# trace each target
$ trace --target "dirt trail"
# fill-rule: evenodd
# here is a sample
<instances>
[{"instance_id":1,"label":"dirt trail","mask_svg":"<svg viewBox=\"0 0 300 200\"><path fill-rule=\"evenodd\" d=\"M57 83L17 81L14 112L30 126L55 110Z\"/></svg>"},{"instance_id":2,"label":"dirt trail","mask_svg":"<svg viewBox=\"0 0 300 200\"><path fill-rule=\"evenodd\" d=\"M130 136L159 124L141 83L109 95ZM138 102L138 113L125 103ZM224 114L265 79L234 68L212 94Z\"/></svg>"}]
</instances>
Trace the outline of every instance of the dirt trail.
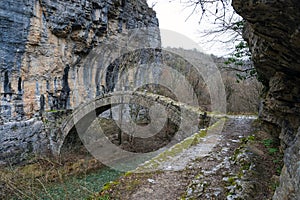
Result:
<instances>
[{"instance_id":1,"label":"dirt trail","mask_svg":"<svg viewBox=\"0 0 300 200\"><path fill-rule=\"evenodd\" d=\"M260 141L261 139L253 135L254 129L252 125L254 120L253 118L239 117L229 117L226 121L223 129L220 133L208 135L198 144L184 151L165 162L160 163L157 167L158 171L146 173L133 173L122 177L116 182L108 186L105 190L100 193L101 196L108 196L112 199L149 200L192 199L257 199L257 197L264 199L269 199L272 193L268 187L269 181L272 177L273 171L265 176L261 174L261 180L257 179L260 175L255 172L256 168L259 168L263 160L273 160L270 156L266 155ZM257 190L258 185L263 188ZM264 167L268 168L268 164ZM255 197L251 195L259 195Z\"/></svg>"}]
</instances>

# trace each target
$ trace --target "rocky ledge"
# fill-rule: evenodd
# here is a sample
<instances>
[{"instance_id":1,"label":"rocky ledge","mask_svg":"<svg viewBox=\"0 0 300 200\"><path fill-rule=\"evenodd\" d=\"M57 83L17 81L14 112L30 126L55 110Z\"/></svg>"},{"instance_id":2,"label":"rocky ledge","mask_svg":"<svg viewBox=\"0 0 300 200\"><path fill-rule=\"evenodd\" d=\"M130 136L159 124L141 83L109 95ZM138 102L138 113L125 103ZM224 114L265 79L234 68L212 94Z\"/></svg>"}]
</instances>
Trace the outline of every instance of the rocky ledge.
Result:
<instances>
[{"instance_id":1,"label":"rocky ledge","mask_svg":"<svg viewBox=\"0 0 300 200\"><path fill-rule=\"evenodd\" d=\"M300 139L299 135L300 119L300 62L299 58L300 54L300 2L297 0L288 0L284 1L278 0L234 0L233 5L235 9L245 20L246 24L243 36L249 44L255 66L257 70L261 80L265 86L264 99L261 106L260 116L265 122L273 125L273 129L277 131L277 136L281 139L282 149L284 152L284 161L285 165L282 171L280 182L280 187L277 189L273 198L283 200L300 198L300 179L299 175L300 165L299 145Z\"/></svg>"}]
</instances>

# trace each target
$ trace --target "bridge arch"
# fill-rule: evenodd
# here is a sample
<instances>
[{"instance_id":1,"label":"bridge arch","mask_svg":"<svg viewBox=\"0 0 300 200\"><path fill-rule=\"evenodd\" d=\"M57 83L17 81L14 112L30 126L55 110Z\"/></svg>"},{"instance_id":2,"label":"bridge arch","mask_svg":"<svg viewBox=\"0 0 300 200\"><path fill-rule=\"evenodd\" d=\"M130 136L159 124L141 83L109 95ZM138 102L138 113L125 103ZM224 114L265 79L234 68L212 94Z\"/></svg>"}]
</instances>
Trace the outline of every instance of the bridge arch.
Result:
<instances>
[{"instance_id":1,"label":"bridge arch","mask_svg":"<svg viewBox=\"0 0 300 200\"><path fill-rule=\"evenodd\" d=\"M61 128L61 133L54 152L59 153L65 139L68 134L71 130L75 130L81 133L85 133L90 124L95 120L98 115L113 106L124 103L124 99L138 104L142 103L150 105L155 102L160 103L167 111L168 115L175 124L181 125L182 114L177 110L184 110L184 108L171 101L161 101L161 98L156 98L160 95L145 95L140 92L131 92L119 87L114 93L97 96L97 86L101 85L105 85L111 92L117 82L125 76L125 81L129 69L133 66L128 64L127 68L121 68L118 62L123 58L127 56L133 55L141 50L146 49L152 50L154 53L162 51L159 43L151 43L143 35L141 29L138 34L133 33L133 37L127 37L123 40L117 42L113 41L108 41L90 53L86 61L79 69L78 76L78 80L75 84L78 89L80 95L75 95L73 106L74 110L73 114L66 119ZM211 110L223 113L226 112L226 103L224 86L218 70L211 60L207 59L202 59L186 58L186 55L181 56L176 52L169 51L169 55L173 56L179 55L185 63L191 66L188 71L184 65L175 67L170 65L167 71L177 71L181 75L186 78L188 84L192 86L191 89L198 88L199 82L199 77L202 77L210 95ZM179 94L184 98L177 100L195 106L200 105L194 101L194 96L189 99L185 97L191 97L190 93L184 93L184 90L180 89L183 93ZM197 119L198 116L193 115L189 120ZM164 80L166 76L162 76L163 79L161 83L165 83ZM89 99L89 103L80 103L85 101ZM179 90L173 92L177 95ZM141 42L135 42L136 39ZM191 114L193 112L186 111ZM141 85L136 86L141 88ZM137 80L135 76L133 79ZM160 63L163 65L166 63Z\"/></svg>"},{"instance_id":2,"label":"bridge arch","mask_svg":"<svg viewBox=\"0 0 300 200\"><path fill-rule=\"evenodd\" d=\"M130 92L117 92L105 94L105 96L97 97L93 100L83 104L73 111L71 115L66 118L62 124L60 130L60 134L59 138L56 143L56 147L57 148L53 149L54 154L59 155L65 139L71 131L76 131L81 139L85 140L86 136L84 135L91 124L101 113L109 109L114 106L122 104L136 104L141 105L148 108L157 104L164 108L168 119L178 126L180 126L185 123L197 125L197 114L195 113L187 115L188 116L183 117L187 112L178 105L176 105L176 102L169 98L159 95L153 94L149 94L142 92Z\"/></svg>"}]
</instances>

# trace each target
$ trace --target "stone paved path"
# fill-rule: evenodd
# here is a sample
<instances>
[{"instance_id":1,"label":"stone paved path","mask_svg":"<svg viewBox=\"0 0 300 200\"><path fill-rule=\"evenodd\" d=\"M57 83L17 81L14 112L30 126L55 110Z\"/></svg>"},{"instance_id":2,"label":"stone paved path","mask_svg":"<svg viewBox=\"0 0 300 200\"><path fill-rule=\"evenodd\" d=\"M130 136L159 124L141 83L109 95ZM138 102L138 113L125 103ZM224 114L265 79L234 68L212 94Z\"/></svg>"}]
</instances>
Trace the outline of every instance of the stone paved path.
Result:
<instances>
[{"instance_id":1,"label":"stone paved path","mask_svg":"<svg viewBox=\"0 0 300 200\"><path fill-rule=\"evenodd\" d=\"M232 188L227 188L226 181L228 182L232 174L238 170L234 163L229 160L234 156L235 151L241 144L242 138L247 138L252 132L252 123L255 117L231 116L227 118L222 131L210 131L207 136L198 138L198 143L187 148L175 155L169 152L163 156L160 155L148 162L143 166L137 169L138 173L148 169L154 170L149 173L134 174L120 179L119 185L114 189L110 191L110 195L115 199L146 200L158 200L181 199L183 196L186 199L226 199L228 196L228 191L240 189L236 183ZM139 183L133 187L131 187L134 181ZM176 153L176 147L174 147ZM235 199L230 197L228 198Z\"/></svg>"}]
</instances>

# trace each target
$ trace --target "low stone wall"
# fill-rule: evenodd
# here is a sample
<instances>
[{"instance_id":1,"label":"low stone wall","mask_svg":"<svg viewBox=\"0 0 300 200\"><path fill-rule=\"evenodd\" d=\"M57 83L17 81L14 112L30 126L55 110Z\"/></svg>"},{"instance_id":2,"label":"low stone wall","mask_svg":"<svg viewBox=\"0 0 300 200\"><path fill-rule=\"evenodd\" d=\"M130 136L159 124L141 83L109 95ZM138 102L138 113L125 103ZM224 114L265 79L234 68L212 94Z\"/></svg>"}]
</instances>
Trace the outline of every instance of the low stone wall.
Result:
<instances>
[{"instance_id":1,"label":"low stone wall","mask_svg":"<svg viewBox=\"0 0 300 200\"><path fill-rule=\"evenodd\" d=\"M46 135L43 131L43 122L38 118L34 118L25 121L13 122L9 122L4 124L0 126L0 165L15 164L23 161L29 157L31 153L36 152L36 153L44 151L43 152L47 151L47 146L48 140Z\"/></svg>"},{"instance_id":2,"label":"low stone wall","mask_svg":"<svg viewBox=\"0 0 300 200\"><path fill-rule=\"evenodd\" d=\"M29 159L33 156L40 155L44 156L53 155L57 155L55 151L57 147L57 142L60 138L60 128L62 121L72 112L69 110L58 110L56 111L46 112L42 113L40 117L35 117L28 120L23 120L7 122L0 125L0 165L16 164Z\"/></svg>"}]
</instances>

